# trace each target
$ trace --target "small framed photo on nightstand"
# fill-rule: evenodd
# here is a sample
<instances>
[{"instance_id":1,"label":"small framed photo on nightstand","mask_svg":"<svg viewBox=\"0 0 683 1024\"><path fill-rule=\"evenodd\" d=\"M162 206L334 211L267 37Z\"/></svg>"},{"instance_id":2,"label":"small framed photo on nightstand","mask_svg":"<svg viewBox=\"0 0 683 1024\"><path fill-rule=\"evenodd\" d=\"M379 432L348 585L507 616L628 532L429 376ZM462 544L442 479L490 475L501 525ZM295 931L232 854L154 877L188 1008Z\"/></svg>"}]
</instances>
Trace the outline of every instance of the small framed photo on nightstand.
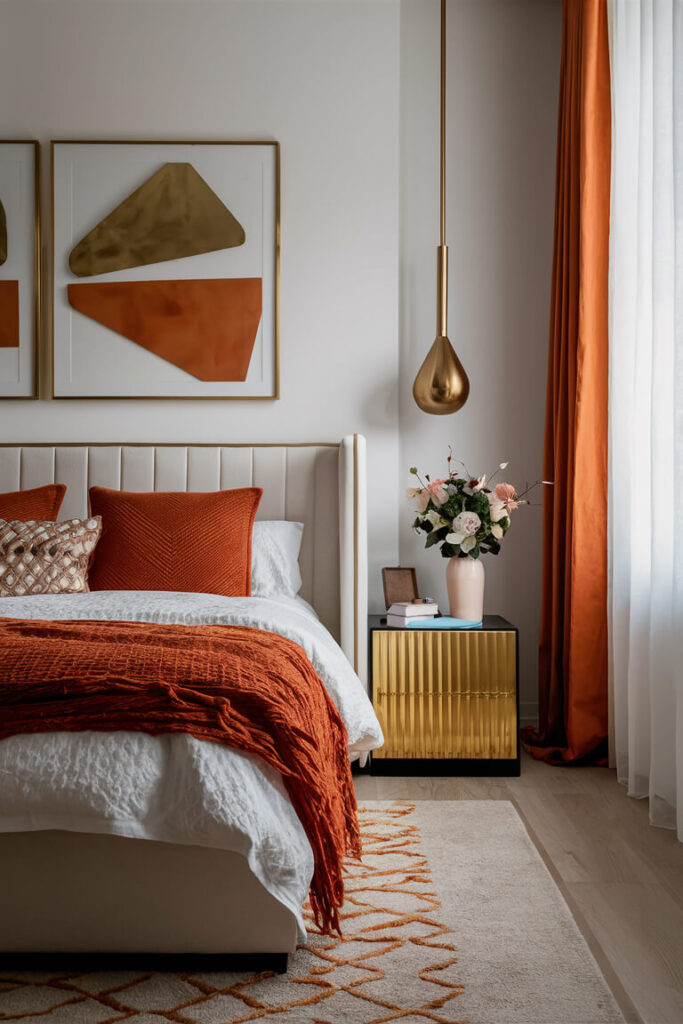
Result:
<instances>
[{"instance_id":1,"label":"small framed photo on nightstand","mask_svg":"<svg viewBox=\"0 0 683 1024\"><path fill-rule=\"evenodd\" d=\"M401 602L411 602L419 596L415 568L396 567L382 568L382 577L385 602L387 610L393 604Z\"/></svg>"}]
</instances>

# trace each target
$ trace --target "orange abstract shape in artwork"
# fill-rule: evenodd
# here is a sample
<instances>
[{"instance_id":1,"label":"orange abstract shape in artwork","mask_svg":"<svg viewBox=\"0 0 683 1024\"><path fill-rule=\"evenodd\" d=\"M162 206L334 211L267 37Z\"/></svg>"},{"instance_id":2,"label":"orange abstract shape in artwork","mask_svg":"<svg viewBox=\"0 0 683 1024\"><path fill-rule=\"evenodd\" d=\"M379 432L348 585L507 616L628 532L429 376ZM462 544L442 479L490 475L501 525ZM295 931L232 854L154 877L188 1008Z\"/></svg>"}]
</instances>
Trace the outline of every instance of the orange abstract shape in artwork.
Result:
<instances>
[{"instance_id":1,"label":"orange abstract shape in artwork","mask_svg":"<svg viewBox=\"0 0 683 1024\"><path fill-rule=\"evenodd\" d=\"M0 281L0 348L15 348L19 346L19 294L18 281L14 280Z\"/></svg>"},{"instance_id":2,"label":"orange abstract shape in artwork","mask_svg":"<svg viewBox=\"0 0 683 1024\"><path fill-rule=\"evenodd\" d=\"M245 381L247 374L262 310L262 283L260 278L239 278L167 281L80 283L68 285L68 300L73 308L201 380L218 382Z\"/></svg>"}]
</instances>

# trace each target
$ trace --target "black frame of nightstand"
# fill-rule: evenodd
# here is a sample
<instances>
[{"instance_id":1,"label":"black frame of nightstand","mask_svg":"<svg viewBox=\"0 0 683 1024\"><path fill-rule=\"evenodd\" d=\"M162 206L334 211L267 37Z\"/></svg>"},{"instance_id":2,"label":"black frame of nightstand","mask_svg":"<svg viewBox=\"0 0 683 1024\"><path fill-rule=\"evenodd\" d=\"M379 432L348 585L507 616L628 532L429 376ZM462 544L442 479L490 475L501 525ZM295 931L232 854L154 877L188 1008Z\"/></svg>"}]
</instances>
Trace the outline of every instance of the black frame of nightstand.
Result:
<instances>
[{"instance_id":1,"label":"black frame of nightstand","mask_svg":"<svg viewBox=\"0 0 683 1024\"><path fill-rule=\"evenodd\" d=\"M374 758L371 753L369 765L371 775L382 776L517 777L521 775L521 755L519 729L520 715L519 671L519 629L499 615L484 615L482 626L472 631L514 632L516 636L515 651L515 680L517 731L517 753L515 758ZM368 662L369 696L373 700L373 649L372 634L377 631L394 631L397 627L387 626L386 615L369 615L368 620L369 637L368 652Z\"/></svg>"}]
</instances>

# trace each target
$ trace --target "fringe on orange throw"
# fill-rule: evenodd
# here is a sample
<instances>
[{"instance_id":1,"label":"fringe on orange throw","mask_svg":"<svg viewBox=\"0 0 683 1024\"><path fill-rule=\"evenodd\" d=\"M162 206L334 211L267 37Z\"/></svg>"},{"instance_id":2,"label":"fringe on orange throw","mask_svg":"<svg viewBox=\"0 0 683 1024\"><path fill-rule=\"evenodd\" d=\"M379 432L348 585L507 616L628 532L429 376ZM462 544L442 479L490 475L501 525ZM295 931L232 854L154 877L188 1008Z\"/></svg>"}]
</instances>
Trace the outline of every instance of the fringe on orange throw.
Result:
<instances>
[{"instance_id":1,"label":"fringe on orange throw","mask_svg":"<svg viewBox=\"0 0 683 1024\"><path fill-rule=\"evenodd\" d=\"M348 757L346 731L337 710L300 646L274 633L238 626L193 626L101 621L74 622L0 619L0 739L19 734L58 731L142 731L152 735L180 732L258 755L279 772L315 855L310 897L317 925L326 933L340 932L338 910L343 901L343 857L361 855L355 796Z\"/></svg>"}]
</instances>

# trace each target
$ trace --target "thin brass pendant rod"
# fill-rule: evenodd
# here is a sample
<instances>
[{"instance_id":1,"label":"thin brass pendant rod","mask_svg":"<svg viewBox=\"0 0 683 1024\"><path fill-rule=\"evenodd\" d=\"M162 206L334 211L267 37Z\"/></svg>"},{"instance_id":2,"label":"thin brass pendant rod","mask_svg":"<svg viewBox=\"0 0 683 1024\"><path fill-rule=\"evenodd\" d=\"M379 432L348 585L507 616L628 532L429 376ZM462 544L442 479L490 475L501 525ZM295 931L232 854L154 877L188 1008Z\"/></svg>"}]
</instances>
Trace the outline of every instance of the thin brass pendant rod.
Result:
<instances>
[{"instance_id":1,"label":"thin brass pendant rod","mask_svg":"<svg viewBox=\"0 0 683 1024\"><path fill-rule=\"evenodd\" d=\"M440 79L440 244L443 248L446 244L445 236L446 230L446 194L445 190L446 182L446 0L441 0L441 32Z\"/></svg>"},{"instance_id":2,"label":"thin brass pendant rod","mask_svg":"<svg viewBox=\"0 0 683 1024\"><path fill-rule=\"evenodd\" d=\"M437 336L447 337L448 287L448 250L446 240L446 0L441 0L440 71L440 243L437 255Z\"/></svg>"}]
</instances>

